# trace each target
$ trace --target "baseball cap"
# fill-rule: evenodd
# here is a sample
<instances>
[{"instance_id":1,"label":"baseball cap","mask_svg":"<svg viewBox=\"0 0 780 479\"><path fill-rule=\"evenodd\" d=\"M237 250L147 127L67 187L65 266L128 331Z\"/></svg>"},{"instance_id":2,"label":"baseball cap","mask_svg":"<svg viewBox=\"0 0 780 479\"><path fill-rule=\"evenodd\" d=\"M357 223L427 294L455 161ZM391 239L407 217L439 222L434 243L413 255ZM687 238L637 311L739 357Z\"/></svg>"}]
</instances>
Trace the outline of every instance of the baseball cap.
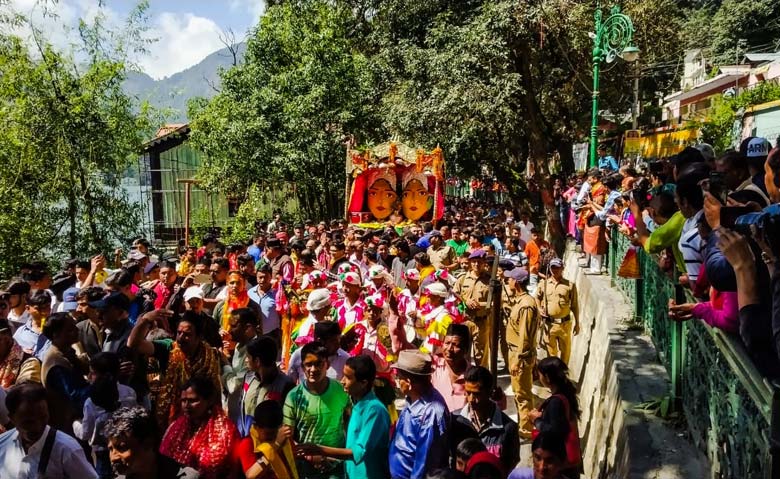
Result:
<instances>
[{"instance_id":1,"label":"baseball cap","mask_svg":"<svg viewBox=\"0 0 780 479\"><path fill-rule=\"evenodd\" d=\"M561 259L559 258L553 258L550 262L550 267L555 267L559 268L563 267L563 264Z\"/></svg>"},{"instance_id":2,"label":"baseball cap","mask_svg":"<svg viewBox=\"0 0 780 479\"><path fill-rule=\"evenodd\" d=\"M147 257L147 255L143 253L142 253L136 249L137 250L131 250L128 255L128 259L131 260L136 261L140 261Z\"/></svg>"},{"instance_id":3,"label":"baseball cap","mask_svg":"<svg viewBox=\"0 0 780 479\"><path fill-rule=\"evenodd\" d=\"M699 150L702 155L706 161L713 161L716 155L713 147L709 144L705 143L701 143L694 146L697 150Z\"/></svg>"},{"instance_id":4,"label":"baseball cap","mask_svg":"<svg viewBox=\"0 0 780 479\"><path fill-rule=\"evenodd\" d=\"M25 281L18 279L10 282L4 289L5 293L11 295L26 295L30 293L31 286Z\"/></svg>"},{"instance_id":5,"label":"baseball cap","mask_svg":"<svg viewBox=\"0 0 780 479\"><path fill-rule=\"evenodd\" d=\"M80 289L76 287L72 287L65 290L62 295L63 301L61 308L61 312L71 312L76 310L78 305L76 298L77 294L79 293Z\"/></svg>"},{"instance_id":6,"label":"baseball cap","mask_svg":"<svg viewBox=\"0 0 780 479\"><path fill-rule=\"evenodd\" d=\"M150 262L150 263L146 265L144 269L144 273L148 275L149 273L159 266L157 262Z\"/></svg>"},{"instance_id":7,"label":"baseball cap","mask_svg":"<svg viewBox=\"0 0 780 479\"><path fill-rule=\"evenodd\" d=\"M516 280L516 281L523 282L529 278L529 274L526 269L521 267L518 267L511 270L505 271L503 272L504 277Z\"/></svg>"},{"instance_id":8,"label":"baseball cap","mask_svg":"<svg viewBox=\"0 0 780 479\"><path fill-rule=\"evenodd\" d=\"M197 286L191 286L185 290L183 298L185 302L191 299L196 298L203 299L204 297L203 291L201 287Z\"/></svg>"},{"instance_id":9,"label":"baseball cap","mask_svg":"<svg viewBox=\"0 0 780 479\"><path fill-rule=\"evenodd\" d=\"M481 249L477 249L469 255L469 259L485 259L487 255L485 251Z\"/></svg>"},{"instance_id":10,"label":"baseball cap","mask_svg":"<svg viewBox=\"0 0 780 479\"><path fill-rule=\"evenodd\" d=\"M100 300L89 302L89 306L98 310L104 310L113 307L123 310L128 310L130 306L130 300L122 292L112 292Z\"/></svg>"},{"instance_id":11,"label":"baseball cap","mask_svg":"<svg viewBox=\"0 0 780 479\"><path fill-rule=\"evenodd\" d=\"M443 236L441 232L436 230L435 230L430 233L429 238L437 237L441 238Z\"/></svg>"},{"instance_id":12,"label":"baseball cap","mask_svg":"<svg viewBox=\"0 0 780 479\"><path fill-rule=\"evenodd\" d=\"M758 137L753 137L748 143L744 154L748 158L753 158L764 157L768 156L771 146L766 138Z\"/></svg>"}]
</instances>

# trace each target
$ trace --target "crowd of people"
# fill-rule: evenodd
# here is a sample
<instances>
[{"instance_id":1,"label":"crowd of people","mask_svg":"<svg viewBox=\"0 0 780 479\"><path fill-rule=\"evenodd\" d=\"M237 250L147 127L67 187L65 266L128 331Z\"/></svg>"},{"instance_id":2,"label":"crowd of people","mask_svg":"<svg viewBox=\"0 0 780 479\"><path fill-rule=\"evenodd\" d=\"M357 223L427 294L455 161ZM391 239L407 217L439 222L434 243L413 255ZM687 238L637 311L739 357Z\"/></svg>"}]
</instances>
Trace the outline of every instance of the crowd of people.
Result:
<instances>
[{"instance_id":1,"label":"crowd of people","mask_svg":"<svg viewBox=\"0 0 780 479\"><path fill-rule=\"evenodd\" d=\"M563 265L527 213L474 200L452 199L436 228L430 221L398 228L361 229L342 220L287 225L280 215L258 226L257 234L244 244L222 244L217 236L206 236L199 246L183 244L172 254L153 254L147 239L134 240L129 252L65 262L63 270L53 274L44 263L27 263L0 293L0 418L0 477L143 478L477 478L482 479L577 478L582 467L577 423L580 413L575 386L566 375L573 336L579 331L576 287L563 277ZM491 327L498 328L501 363L510 376L517 422L510 417L508 402L489 367ZM491 323L491 280L501 285L502 313ZM534 381L550 395L542 400L533 394ZM533 467L521 467L521 444L532 446L523 461Z\"/></svg>"},{"instance_id":2,"label":"crowd of people","mask_svg":"<svg viewBox=\"0 0 780 479\"><path fill-rule=\"evenodd\" d=\"M757 368L768 377L777 377L780 372L780 300L780 278L776 268L780 251L780 149L773 148L766 138L750 137L743 140L738 149L717 154L709 144L689 146L671 158L649 162L642 173L629 166L619 167L599 148L599 167L572 179L565 186L558 182L556 195L568 233L582 245L582 266L591 274L603 274L608 235L613 231L626 236L635 249L641 248L657 260L660 268L684 290L674 298L669 298L669 317L675 321L699 320L740 338ZM637 258L631 249L622 262ZM685 297L694 297L695 301L679 301Z\"/></svg>"},{"instance_id":3,"label":"crowd of people","mask_svg":"<svg viewBox=\"0 0 780 479\"><path fill-rule=\"evenodd\" d=\"M367 229L339 220L288 225L280 215L259 224L257 234L245 243L223 245L217 236L206 236L199 246L183 244L172 254L153 254L147 239L134 240L129 252L66 262L54 275L43 262L28 263L0 291L0 456L0 477L168 478L383 478L574 479L582 469L577 388L567 375L572 339L580 330L576 286L563 276L563 263L527 212L470 199L450 199L442 221ZM780 283L775 267L780 249L780 151L762 138L747 138L738 150L717 154L707 145L690 146L668 160L649 162L644 173L620 164L600 149L598 167L568 180L556 179L553 192L566 233L582 245L582 266L590 274L603 274L609 234L621 234L656 258L660 267L699 302L669 303L670 320L698 319L741 338L759 370L771 378L779 375ZM496 382L501 367L510 375L513 408ZM501 317L493 318L490 300L498 287L502 301ZM498 351L490 351L493 327L497 328ZM489 369L492 354L502 358L498 370ZM530 457L522 458L523 444L530 445Z\"/></svg>"}]
</instances>

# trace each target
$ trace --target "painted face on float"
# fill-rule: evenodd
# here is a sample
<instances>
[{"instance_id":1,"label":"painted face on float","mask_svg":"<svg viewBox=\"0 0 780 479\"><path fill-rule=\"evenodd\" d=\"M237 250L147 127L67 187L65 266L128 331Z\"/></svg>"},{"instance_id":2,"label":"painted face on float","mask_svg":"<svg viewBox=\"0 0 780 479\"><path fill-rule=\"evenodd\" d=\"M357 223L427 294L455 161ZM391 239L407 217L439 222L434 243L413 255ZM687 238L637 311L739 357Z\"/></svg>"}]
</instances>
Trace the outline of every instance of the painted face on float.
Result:
<instances>
[{"instance_id":1,"label":"painted face on float","mask_svg":"<svg viewBox=\"0 0 780 479\"><path fill-rule=\"evenodd\" d=\"M411 221L417 221L431 208L431 198L427 188L417 179L412 179L406 185L402 193L402 210L405 217Z\"/></svg>"},{"instance_id":2,"label":"painted face on float","mask_svg":"<svg viewBox=\"0 0 780 479\"><path fill-rule=\"evenodd\" d=\"M370 211L374 217L379 220L383 220L392 214L394 210L395 204L398 198L398 195L387 180L380 178L375 181L368 189L368 206Z\"/></svg>"}]
</instances>

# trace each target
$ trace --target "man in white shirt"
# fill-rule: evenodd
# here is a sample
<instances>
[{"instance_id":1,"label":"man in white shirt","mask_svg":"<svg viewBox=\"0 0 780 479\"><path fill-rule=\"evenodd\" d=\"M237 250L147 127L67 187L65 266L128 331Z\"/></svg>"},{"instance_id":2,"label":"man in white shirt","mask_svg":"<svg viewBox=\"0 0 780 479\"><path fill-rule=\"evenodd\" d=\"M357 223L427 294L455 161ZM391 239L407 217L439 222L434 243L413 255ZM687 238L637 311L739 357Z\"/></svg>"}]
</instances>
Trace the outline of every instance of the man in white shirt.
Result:
<instances>
[{"instance_id":1,"label":"man in white shirt","mask_svg":"<svg viewBox=\"0 0 780 479\"><path fill-rule=\"evenodd\" d=\"M517 224L520 228L520 238L523 242L527 244L531 239L531 231L535 226L530 220L530 213L524 210L521 214L521 220Z\"/></svg>"},{"instance_id":2,"label":"man in white shirt","mask_svg":"<svg viewBox=\"0 0 780 479\"><path fill-rule=\"evenodd\" d=\"M350 356L348 353L340 348L341 331L338 323L331 321L318 322L314 326L314 341L318 341L322 343L328 351L329 358L328 359L329 367L326 374L330 379L339 380L343 377L343 370L347 360ZM298 384L303 384L307 380L303 369L301 355L301 349L299 348L292 354L288 371L288 376Z\"/></svg>"},{"instance_id":3,"label":"man in white shirt","mask_svg":"<svg viewBox=\"0 0 780 479\"><path fill-rule=\"evenodd\" d=\"M46 390L40 384L27 383L11 388L6 398L6 403L10 417L17 428L0 435L0 478L35 479L42 477L63 477L85 479L97 479L98 475L87 459L82 448L75 439L60 431L55 431L47 425L49 414L46 398Z\"/></svg>"}]
</instances>

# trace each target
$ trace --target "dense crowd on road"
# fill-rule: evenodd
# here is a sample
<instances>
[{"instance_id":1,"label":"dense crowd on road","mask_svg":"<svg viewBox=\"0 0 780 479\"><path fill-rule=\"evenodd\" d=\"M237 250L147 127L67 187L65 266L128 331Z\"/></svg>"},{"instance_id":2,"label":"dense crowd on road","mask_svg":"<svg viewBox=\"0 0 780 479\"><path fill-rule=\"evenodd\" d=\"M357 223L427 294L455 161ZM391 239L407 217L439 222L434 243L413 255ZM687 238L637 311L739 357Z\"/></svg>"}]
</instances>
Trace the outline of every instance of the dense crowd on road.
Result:
<instances>
[{"instance_id":1,"label":"dense crowd on road","mask_svg":"<svg viewBox=\"0 0 780 479\"><path fill-rule=\"evenodd\" d=\"M579 330L576 287L563 277L563 265L528 214L481 201L451 198L443 221L368 229L340 220L288 225L280 215L257 225L257 234L242 244L222 244L217 236L208 235L196 246L182 242L174 253L157 255L147 239L135 239L129 251L66 262L55 274L43 263L31 262L1 289L0 303L0 428L0 477L141 478L481 478L577 478L582 467L577 423L580 413L575 386L567 376L572 337ZM497 318L499 368L491 367L491 291L500 291L502 308ZM509 398L497 385L498 373L510 375ZM542 399L533 388L546 391Z\"/></svg>"},{"instance_id":2,"label":"dense crowd on road","mask_svg":"<svg viewBox=\"0 0 780 479\"><path fill-rule=\"evenodd\" d=\"M484 201L450 198L443 220L402 226L350 224L343 220L287 224L281 216L257 224L257 234L243 243L225 245L209 234L196 246L183 241L171 254L157 253L147 239L136 239L127 253L68 261L55 274L42 262L27 263L0 293L0 429L0 477L159 478L411 478L579 478L583 460L579 445L577 388L568 376L572 337L580 332L576 286L563 276L564 265L528 212ZM633 245L618 268L626 277L637 277L636 249L643 248L680 285L695 302L669 301L670 320L699 319L740 338L759 369L770 378L778 376L779 282L776 267L780 234L780 151L762 138L748 138L739 149L718 155L707 145L689 146L673 157L648 163L643 171L622 165L600 148L598 166L569 180L556 178L553 194L565 232L580 245L587 274L604 274L609 235L624 234ZM509 375L509 397L497 384L501 373ZM492 295L501 294L501 312L492 313Z\"/></svg>"}]
</instances>

